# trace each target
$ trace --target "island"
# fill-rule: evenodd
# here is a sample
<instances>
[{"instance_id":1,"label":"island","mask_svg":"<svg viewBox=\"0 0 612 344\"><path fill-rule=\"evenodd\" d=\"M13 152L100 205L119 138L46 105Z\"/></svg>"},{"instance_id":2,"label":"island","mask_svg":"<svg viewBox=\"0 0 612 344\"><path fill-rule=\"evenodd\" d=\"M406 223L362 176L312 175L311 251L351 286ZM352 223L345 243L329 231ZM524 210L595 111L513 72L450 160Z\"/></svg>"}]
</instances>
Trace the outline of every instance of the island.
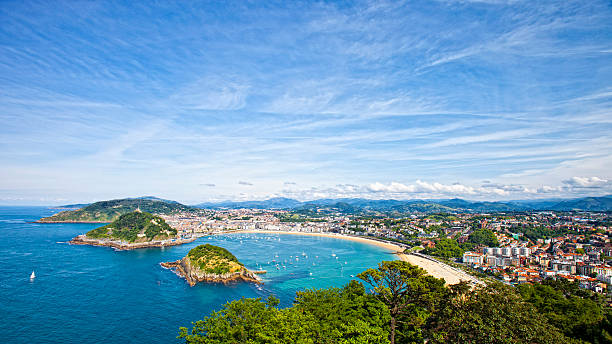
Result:
<instances>
[{"instance_id":1,"label":"island","mask_svg":"<svg viewBox=\"0 0 612 344\"><path fill-rule=\"evenodd\" d=\"M179 236L177 230L171 227L160 217L144 212L136 211L119 216L116 220L109 224L92 230L83 235L80 235L72 239L69 243L80 245L106 246L121 250L127 250L140 248L159 247L178 245L194 241L196 237L183 238Z\"/></svg>"},{"instance_id":2,"label":"island","mask_svg":"<svg viewBox=\"0 0 612 344\"><path fill-rule=\"evenodd\" d=\"M209 282L224 283L245 281L244 282L262 283L261 278L257 275L265 273L265 271L252 271L245 268L234 255L224 248L208 244L200 245L190 250L187 256L179 260L172 262L161 263L160 265L166 268L172 269L176 274L186 279L189 285L193 286L199 282Z\"/></svg>"},{"instance_id":3,"label":"island","mask_svg":"<svg viewBox=\"0 0 612 344\"><path fill-rule=\"evenodd\" d=\"M36 223L108 223L116 220L122 215L136 211L146 212L155 214L170 215L180 213L192 213L198 210L174 201L165 200L154 197L141 197L139 198L131 198L111 200L96 202L85 206L79 209L62 211L51 216L39 219Z\"/></svg>"}]
</instances>

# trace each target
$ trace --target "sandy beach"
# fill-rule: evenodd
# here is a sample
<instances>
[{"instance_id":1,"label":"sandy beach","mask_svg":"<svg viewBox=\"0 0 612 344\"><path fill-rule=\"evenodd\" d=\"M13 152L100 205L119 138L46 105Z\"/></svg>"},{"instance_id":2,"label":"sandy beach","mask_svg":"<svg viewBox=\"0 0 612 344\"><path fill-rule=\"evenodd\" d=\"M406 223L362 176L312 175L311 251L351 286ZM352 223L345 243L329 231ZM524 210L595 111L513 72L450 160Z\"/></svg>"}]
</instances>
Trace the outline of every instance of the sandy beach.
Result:
<instances>
[{"instance_id":1,"label":"sandy beach","mask_svg":"<svg viewBox=\"0 0 612 344\"><path fill-rule=\"evenodd\" d=\"M249 230L247 231L230 231L222 232L223 234L234 233L249 233L272 234L282 234L326 237L361 242L387 249L397 255L399 259L420 267L427 271L431 276L444 279L447 284L456 284L463 280L474 283L483 283L465 272L438 261L431 260L417 255L403 253L404 249L399 245L389 242L384 242L364 237L360 237L331 233L301 232L279 231L267 231Z\"/></svg>"},{"instance_id":2,"label":"sandy beach","mask_svg":"<svg viewBox=\"0 0 612 344\"><path fill-rule=\"evenodd\" d=\"M447 285L452 284L456 284L462 281L465 281L477 284L481 284L483 282L461 270L450 266L444 263L413 254L399 254L401 260L405 261L411 264L419 266L428 272L431 276L444 279Z\"/></svg>"}]
</instances>

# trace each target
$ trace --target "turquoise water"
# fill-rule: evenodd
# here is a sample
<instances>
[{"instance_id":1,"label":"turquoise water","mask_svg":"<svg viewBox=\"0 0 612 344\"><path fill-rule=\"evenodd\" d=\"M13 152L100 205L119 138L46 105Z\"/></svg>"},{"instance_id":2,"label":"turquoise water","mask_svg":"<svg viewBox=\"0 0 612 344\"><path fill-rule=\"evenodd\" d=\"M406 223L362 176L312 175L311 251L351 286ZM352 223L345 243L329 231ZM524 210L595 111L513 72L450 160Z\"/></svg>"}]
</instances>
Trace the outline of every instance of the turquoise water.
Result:
<instances>
[{"instance_id":1,"label":"turquoise water","mask_svg":"<svg viewBox=\"0 0 612 344\"><path fill-rule=\"evenodd\" d=\"M232 234L202 238L190 244L162 249L157 248L128 251L115 251L111 248L69 245L64 242L95 227L97 224L34 224L28 222L57 212L43 207L0 207L0 309L2 316L0 323L0 339L4 343L125 343L145 341L151 343L175 343L178 327L190 325L191 321L199 320L228 301L246 297L266 297L271 294L277 295L284 307L290 305L297 290L345 285L355 275L381 261L394 259L393 255L379 247L340 239L292 235L256 234ZM191 287L174 273L159 266L159 262L176 260L184 256L191 248L203 243L209 243L227 248L250 269L262 268L268 271L263 286L244 283L227 285L217 284L201 284ZM33 269L38 277L33 282L28 279ZM280 262L278 271L273 260Z\"/></svg>"}]
</instances>

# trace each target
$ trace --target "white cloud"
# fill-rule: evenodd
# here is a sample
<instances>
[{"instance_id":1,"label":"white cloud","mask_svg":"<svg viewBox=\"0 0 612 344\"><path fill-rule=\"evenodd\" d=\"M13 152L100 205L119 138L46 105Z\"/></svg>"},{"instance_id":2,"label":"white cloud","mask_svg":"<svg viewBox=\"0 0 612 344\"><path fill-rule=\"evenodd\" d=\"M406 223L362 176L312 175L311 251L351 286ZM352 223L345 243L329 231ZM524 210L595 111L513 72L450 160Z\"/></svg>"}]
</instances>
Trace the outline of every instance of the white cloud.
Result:
<instances>
[{"instance_id":1,"label":"white cloud","mask_svg":"<svg viewBox=\"0 0 612 344\"><path fill-rule=\"evenodd\" d=\"M569 179L561 181L567 185L571 187L580 188L601 188L612 185L612 182L609 180L597 177L578 177L576 176Z\"/></svg>"}]
</instances>

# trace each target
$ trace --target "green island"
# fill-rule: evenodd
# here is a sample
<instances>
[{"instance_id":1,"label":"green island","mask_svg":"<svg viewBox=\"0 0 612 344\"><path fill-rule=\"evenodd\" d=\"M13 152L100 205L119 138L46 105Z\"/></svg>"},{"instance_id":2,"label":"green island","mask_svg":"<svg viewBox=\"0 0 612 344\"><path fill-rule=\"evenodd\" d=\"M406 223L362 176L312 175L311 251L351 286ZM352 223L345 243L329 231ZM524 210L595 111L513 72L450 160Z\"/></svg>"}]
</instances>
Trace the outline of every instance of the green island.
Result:
<instances>
[{"instance_id":1,"label":"green island","mask_svg":"<svg viewBox=\"0 0 612 344\"><path fill-rule=\"evenodd\" d=\"M176 236L177 230L171 227L161 218L150 213L138 212L133 212L122 215L110 224L94 229L86 233L86 237L101 239L113 239L126 241L131 243L140 241L142 242L147 241L167 239Z\"/></svg>"},{"instance_id":2,"label":"green island","mask_svg":"<svg viewBox=\"0 0 612 344\"><path fill-rule=\"evenodd\" d=\"M109 224L92 230L71 240L70 243L75 244L101 246L109 246L118 249L130 249L152 247L171 246L193 241L196 238L182 239L177 236L177 230L169 226L161 217L140 211L136 211L119 216L116 220Z\"/></svg>"},{"instance_id":3,"label":"green island","mask_svg":"<svg viewBox=\"0 0 612 344\"><path fill-rule=\"evenodd\" d=\"M184 277L192 287L199 282L218 282L227 283L233 281L243 281L261 283L261 279L256 275L266 271L251 271L245 268L243 264L230 252L224 248L208 244L200 245L190 250L188 254L183 258L174 262L161 263L162 267L170 268L174 270L179 276Z\"/></svg>"},{"instance_id":4,"label":"green island","mask_svg":"<svg viewBox=\"0 0 612 344\"><path fill-rule=\"evenodd\" d=\"M108 223L116 220L122 215L139 210L144 212L167 215L185 212L194 212L193 208L184 205L177 202L169 201L158 199L136 198L129 198L125 199L120 199L96 202L76 210L63 211L48 217L42 218L35 222L42 223L62 223L66 222L73 223Z\"/></svg>"}]
</instances>

